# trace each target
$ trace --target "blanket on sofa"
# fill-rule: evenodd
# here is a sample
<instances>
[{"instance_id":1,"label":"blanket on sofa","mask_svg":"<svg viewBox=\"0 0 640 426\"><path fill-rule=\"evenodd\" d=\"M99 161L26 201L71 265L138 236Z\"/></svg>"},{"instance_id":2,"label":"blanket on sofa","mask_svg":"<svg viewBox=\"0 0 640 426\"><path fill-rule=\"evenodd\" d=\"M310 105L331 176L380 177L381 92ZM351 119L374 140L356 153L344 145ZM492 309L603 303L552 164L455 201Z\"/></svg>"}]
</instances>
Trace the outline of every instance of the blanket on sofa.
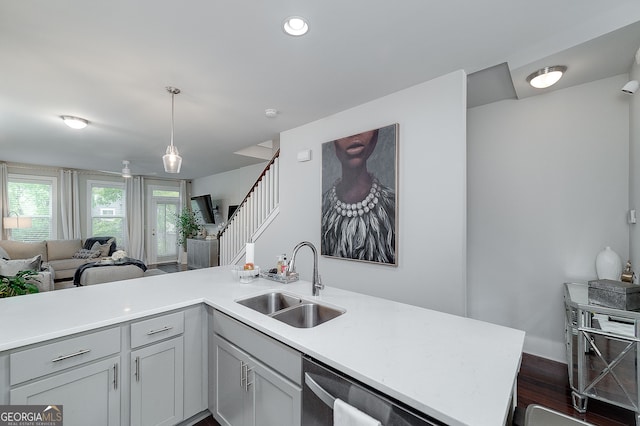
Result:
<instances>
[{"instance_id":1,"label":"blanket on sofa","mask_svg":"<svg viewBox=\"0 0 640 426\"><path fill-rule=\"evenodd\" d=\"M74 285L78 286L82 286L80 279L84 271L89 268L109 266L135 265L144 271L148 270L146 266L141 260L129 258L124 258L124 259L116 261L112 263L93 262L82 265L75 271L73 281Z\"/></svg>"}]
</instances>

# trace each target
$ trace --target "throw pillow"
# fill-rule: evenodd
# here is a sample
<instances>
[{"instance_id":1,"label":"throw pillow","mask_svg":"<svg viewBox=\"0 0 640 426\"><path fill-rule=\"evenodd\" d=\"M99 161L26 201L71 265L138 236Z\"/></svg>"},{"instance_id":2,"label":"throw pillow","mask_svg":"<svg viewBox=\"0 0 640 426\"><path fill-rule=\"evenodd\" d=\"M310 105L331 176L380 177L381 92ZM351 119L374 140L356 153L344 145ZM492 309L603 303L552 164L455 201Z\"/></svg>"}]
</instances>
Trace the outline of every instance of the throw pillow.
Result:
<instances>
[{"instance_id":1,"label":"throw pillow","mask_svg":"<svg viewBox=\"0 0 640 426\"><path fill-rule=\"evenodd\" d=\"M99 250L95 250L81 249L71 256L76 259L86 259L97 258L101 256L101 251Z\"/></svg>"},{"instance_id":2,"label":"throw pillow","mask_svg":"<svg viewBox=\"0 0 640 426\"><path fill-rule=\"evenodd\" d=\"M25 259L9 260L0 259L0 275L7 276L15 276L18 272L26 270L31 270L40 271L41 265L41 255L37 255L34 257L29 259Z\"/></svg>"},{"instance_id":3,"label":"throw pillow","mask_svg":"<svg viewBox=\"0 0 640 426\"><path fill-rule=\"evenodd\" d=\"M10 258L9 254L1 247L0 248L0 258L7 260L11 259Z\"/></svg>"},{"instance_id":4,"label":"throw pillow","mask_svg":"<svg viewBox=\"0 0 640 426\"><path fill-rule=\"evenodd\" d=\"M114 239L109 239L105 244L101 244L98 242L94 243L92 247L91 248L92 251L99 250L101 254L99 255L102 257L108 257L111 245L114 241Z\"/></svg>"}]
</instances>

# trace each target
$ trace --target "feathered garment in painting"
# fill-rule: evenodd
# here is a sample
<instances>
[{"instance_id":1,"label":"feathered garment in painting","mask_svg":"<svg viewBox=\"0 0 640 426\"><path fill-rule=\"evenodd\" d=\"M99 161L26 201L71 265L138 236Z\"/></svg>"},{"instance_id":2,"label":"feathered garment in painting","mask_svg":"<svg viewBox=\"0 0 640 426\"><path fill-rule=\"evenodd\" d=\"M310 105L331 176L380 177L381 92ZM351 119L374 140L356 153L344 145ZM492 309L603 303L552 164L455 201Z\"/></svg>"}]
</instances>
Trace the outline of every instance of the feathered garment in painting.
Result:
<instances>
[{"instance_id":1,"label":"feathered garment in painting","mask_svg":"<svg viewBox=\"0 0 640 426\"><path fill-rule=\"evenodd\" d=\"M321 253L325 255L360 260L391 264L395 264L395 192L381 184L375 178L369 193L365 199L357 203L346 203L338 199L336 192L336 186L341 180L336 181L332 187L323 195L322 206L322 218Z\"/></svg>"}]
</instances>

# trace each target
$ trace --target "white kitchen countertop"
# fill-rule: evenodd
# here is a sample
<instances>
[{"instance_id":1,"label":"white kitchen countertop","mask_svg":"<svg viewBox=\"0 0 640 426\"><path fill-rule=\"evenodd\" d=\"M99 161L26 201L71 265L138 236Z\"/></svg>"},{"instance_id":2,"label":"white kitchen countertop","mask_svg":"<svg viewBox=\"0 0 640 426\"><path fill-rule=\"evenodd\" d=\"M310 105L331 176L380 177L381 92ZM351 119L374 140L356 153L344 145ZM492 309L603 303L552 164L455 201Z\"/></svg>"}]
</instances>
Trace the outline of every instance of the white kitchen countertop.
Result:
<instances>
[{"instance_id":1,"label":"white kitchen countertop","mask_svg":"<svg viewBox=\"0 0 640 426\"><path fill-rule=\"evenodd\" d=\"M139 318L200 303L205 303L286 344L323 362L433 417L451 425L478 425L495 426L504 424L511 407L511 398L519 368L524 339L522 331L326 286L317 297L311 296L311 283L304 281L284 285L263 279L241 285L233 277L229 267L223 266L10 298L0 300L0 323L4 324L0 333L0 352L47 340ZM328 322L310 329L295 328L238 304L234 300L276 289L345 309L346 313Z\"/></svg>"}]
</instances>

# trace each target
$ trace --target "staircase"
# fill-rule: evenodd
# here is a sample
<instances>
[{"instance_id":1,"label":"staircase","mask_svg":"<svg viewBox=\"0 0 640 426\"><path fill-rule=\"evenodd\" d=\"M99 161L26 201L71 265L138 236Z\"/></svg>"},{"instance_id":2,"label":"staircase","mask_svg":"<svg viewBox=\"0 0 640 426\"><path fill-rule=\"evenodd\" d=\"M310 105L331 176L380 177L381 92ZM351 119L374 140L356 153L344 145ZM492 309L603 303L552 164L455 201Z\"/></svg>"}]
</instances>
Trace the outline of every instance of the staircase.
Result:
<instances>
[{"instance_id":1,"label":"staircase","mask_svg":"<svg viewBox=\"0 0 640 426\"><path fill-rule=\"evenodd\" d=\"M218 235L220 253L219 254L220 265L237 264L244 257L246 244L248 242L256 241L259 237L279 213L279 157L280 151L278 150L265 168L234 213L229 219Z\"/></svg>"}]
</instances>

